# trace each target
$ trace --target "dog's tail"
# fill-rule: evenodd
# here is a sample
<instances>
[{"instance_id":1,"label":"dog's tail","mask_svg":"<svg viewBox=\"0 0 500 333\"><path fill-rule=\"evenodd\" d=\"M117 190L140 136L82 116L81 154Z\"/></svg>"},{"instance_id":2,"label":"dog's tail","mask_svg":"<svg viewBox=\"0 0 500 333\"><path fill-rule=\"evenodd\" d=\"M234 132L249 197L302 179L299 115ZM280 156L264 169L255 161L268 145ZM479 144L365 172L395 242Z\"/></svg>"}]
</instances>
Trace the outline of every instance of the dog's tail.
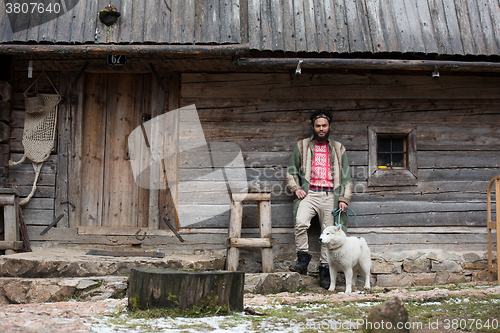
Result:
<instances>
[{"instance_id":1,"label":"dog's tail","mask_svg":"<svg viewBox=\"0 0 500 333\"><path fill-rule=\"evenodd\" d=\"M363 237L359 237L360 243L360 247L362 252L365 251L369 253L370 253L370 257L371 256L371 252L366 241Z\"/></svg>"}]
</instances>

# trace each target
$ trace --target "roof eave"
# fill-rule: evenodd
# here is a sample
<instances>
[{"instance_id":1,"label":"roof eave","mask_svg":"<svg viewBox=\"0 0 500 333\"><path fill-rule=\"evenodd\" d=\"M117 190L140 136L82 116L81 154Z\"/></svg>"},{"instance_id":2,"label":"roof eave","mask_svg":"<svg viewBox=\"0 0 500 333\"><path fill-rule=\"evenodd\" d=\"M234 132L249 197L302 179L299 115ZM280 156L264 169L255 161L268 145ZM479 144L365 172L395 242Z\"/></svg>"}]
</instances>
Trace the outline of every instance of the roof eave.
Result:
<instances>
[{"instance_id":1,"label":"roof eave","mask_svg":"<svg viewBox=\"0 0 500 333\"><path fill-rule=\"evenodd\" d=\"M250 44L200 45L167 45L123 44L78 44L70 45L48 44L0 44L0 54L8 54L12 55L21 54L70 54L75 55L79 54L94 55L120 54L127 55L153 55L157 56L166 55L188 55L192 56L201 55L239 55L244 54L250 51Z\"/></svg>"}]
</instances>

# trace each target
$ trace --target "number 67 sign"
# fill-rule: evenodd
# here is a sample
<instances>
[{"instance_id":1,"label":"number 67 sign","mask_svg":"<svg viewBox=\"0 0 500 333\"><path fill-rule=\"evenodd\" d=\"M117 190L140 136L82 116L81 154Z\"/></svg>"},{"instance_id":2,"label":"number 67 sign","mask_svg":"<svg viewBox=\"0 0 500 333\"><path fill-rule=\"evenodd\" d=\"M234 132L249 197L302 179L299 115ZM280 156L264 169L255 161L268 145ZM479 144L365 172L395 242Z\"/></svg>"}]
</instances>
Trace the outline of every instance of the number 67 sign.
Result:
<instances>
[{"instance_id":1,"label":"number 67 sign","mask_svg":"<svg viewBox=\"0 0 500 333\"><path fill-rule=\"evenodd\" d=\"M126 56L124 55L108 55L107 58L107 64L110 65L125 65L126 63Z\"/></svg>"}]
</instances>

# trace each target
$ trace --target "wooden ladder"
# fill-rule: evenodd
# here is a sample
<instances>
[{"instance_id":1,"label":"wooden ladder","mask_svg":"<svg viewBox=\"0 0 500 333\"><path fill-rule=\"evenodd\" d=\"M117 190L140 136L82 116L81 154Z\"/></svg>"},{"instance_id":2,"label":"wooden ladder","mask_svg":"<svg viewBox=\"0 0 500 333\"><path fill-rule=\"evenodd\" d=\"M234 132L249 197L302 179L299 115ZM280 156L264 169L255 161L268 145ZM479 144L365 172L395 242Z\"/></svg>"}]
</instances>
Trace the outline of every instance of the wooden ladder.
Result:
<instances>
[{"instance_id":1,"label":"wooden ladder","mask_svg":"<svg viewBox=\"0 0 500 333\"><path fill-rule=\"evenodd\" d=\"M232 199L229 225L228 238L226 241L227 253L226 270L231 271L236 271L239 263L239 247L248 247L261 248L262 262L262 272L269 273L273 271L273 250L272 248L276 241L272 237L271 214L270 198L271 193L249 193L247 194L233 194ZM260 238L241 238L243 201L257 201L258 205L259 224Z\"/></svg>"},{"instance_id":2,"label":"wooden ladder","mask_svg":"<svg viewBox=\"0 0 500 333\"><path fill-rule=\"evenodd\" d=\"M496 271L498 279L498 283L500 284L500 266L499 262L500 258L500 175L491 179L488 186L487 195L487 227L488 249L488 279L490 282L493 281L493 273ZM496 239L497 257L497 261L496 268L493 264L493 260L492 241L492 234L491 230L496 229ZM496 217L495 221L492 221L492 203L491 197L492 193L493 185L495 186L495 205Z\"/></svg>"}]
</instances>

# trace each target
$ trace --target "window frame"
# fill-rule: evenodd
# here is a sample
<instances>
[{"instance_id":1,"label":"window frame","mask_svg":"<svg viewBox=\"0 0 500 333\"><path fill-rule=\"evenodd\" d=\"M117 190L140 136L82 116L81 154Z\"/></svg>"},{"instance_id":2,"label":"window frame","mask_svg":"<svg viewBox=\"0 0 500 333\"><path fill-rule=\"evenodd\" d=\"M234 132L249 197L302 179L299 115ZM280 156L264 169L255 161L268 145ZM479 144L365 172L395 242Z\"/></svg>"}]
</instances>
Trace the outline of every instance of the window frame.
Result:
<instances>
[{"instance_id":1,"label":"window frame","mask_svg":"<svg viewBox=\"0 0 500 333\"><path fill-rule=\"evenodd\" d=\"M368 186L410 186L417 185L418 181L417 166L416 126L402 125L396 125L392 126L368 126L368 148L369 162L368 168L369 172L368 177ZM380 136L406 136L407 163L407 167L403 169L378 169L378 142L377 138Z\"/></svg>"}]
</instances>

